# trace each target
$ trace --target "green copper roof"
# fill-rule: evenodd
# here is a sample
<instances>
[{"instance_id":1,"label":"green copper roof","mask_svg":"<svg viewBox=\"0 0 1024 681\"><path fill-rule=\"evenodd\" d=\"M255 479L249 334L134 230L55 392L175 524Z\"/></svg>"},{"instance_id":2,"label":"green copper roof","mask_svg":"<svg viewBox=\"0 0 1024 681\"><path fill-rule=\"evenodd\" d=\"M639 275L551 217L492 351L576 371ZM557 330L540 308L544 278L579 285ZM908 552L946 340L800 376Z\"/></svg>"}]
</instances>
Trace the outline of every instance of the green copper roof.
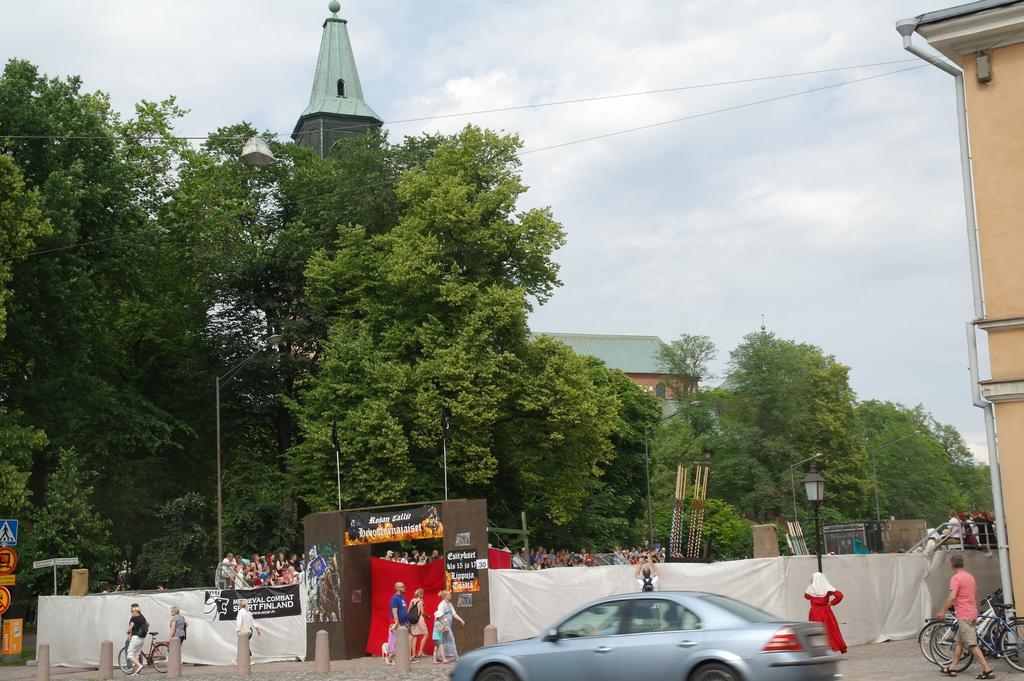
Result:
<instances>
[{"instance_id":1,"label":"green copper roof","mask_svg":"<svg viewBox=\"0 0 1024 681\"><path fill-rule=\"evenodd\" d=\"M579 334L569 333L551 333L539 332L533 334L534 337L545 336L561 341L573 349L577 354L597 357L610 367L629 373L644 373L663 374L658 356L660 349L666 344L657 336Z\"/></svg>"},{"instance_id":2,"label":"green copper roof","mask_svg":"<svg viewBox=\"0 0 1024 681\"><path fill-rule=\"evenodd\" d=\"M326 114L368 117L381 121L380 116L365 102L347 28L347 22L336 15L341 5L335 0L328 5L333 15L325 20L315 76L309 103L299 118L312 115ZM339 95L339 81L344 81L344 96Z\"/></svg>"}]
</instances>

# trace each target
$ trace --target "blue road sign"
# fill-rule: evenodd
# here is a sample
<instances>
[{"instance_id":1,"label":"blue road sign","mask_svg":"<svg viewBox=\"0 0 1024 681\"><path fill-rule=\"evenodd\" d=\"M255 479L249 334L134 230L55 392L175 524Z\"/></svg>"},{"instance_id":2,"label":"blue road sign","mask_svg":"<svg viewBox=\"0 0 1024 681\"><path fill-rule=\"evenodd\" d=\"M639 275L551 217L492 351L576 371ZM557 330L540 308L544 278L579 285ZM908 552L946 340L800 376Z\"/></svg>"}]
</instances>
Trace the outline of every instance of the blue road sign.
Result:
<instances>
[{"instance_id":1,"label":"blue road sign","mask_svg":"<svg viewBox=\"0 0 1024 681\"><path fill-rule=\"evenodd\" d=\"M17 546L18 529L19 521L12 519L0 519L0 547L5 546Z\"/></svg>"}]
</instances>

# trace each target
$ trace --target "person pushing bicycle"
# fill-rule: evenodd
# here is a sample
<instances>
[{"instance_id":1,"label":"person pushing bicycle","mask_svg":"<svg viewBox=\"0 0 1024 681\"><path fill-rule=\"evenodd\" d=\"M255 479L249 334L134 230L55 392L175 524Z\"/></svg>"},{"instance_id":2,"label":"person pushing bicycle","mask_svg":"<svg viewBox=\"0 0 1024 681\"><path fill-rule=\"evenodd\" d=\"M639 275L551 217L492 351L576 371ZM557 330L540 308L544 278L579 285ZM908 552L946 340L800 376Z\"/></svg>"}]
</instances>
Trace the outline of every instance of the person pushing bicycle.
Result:
<instances>
[{"instance_id":1,"label":"person pushing bicycle","mask_svg":"<svg viewBox=\"0 0 1024 681\"><path fill-rule=\"evenodd\" d=\"M135 667L131 675L139 674L142 670L143 666L139 659L139 654L142 649L146 637L148 633L148 622L142 614L138 602L131 604L131 615L126 633L130 636L127 653L127 658Z\"/></svg>"},{"instance_id":2,"label":"person pushing bicycle","mask_svg":"<svg viewBox=\"0 0 1024 681\"><path fill-rule=\"evenodd\" d=\"M953 677L958 675L956 670L964 648L979 661L983 672L975 677L979 679L994 679L994 673L988 664L978 643L976 624L978 616L976 583L974 577L965 569L963 555L955 554L950 557L950 565L954 573L950 581L950 592L944 604L937 614L935 619L942 619L950 606L954 606L958 627L957 639L950 664L941 668L942 674Z\"/></svg>"}]
</instances>

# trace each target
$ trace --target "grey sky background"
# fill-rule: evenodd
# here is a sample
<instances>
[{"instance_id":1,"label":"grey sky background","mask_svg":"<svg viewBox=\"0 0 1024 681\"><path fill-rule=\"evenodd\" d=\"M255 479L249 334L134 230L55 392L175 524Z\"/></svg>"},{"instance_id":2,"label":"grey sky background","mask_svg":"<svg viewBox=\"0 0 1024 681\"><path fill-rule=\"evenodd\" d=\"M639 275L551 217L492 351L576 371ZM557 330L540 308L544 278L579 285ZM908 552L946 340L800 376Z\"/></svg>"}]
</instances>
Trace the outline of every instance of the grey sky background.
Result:
<instances>
[{"instance_id":1,"label":"grey sky background","mask_svg":"<svg viewBox=\"0 0 1024 681\"><path fill-rule=\"evenodd\" d=\"M985 459L982 416L970 403L964 324L972 315L952 79L930 66L792 98L524 156L525 206L550 205L568 232L568 244L558 255L564 287L530 318L534 330L657 335L668 341L684 332L710 335L720 349L717 373L743 335L758 329L763 312L769 329L784 338L814 343L852 367L851 379L858 396L918 404L959 428L980 458ZM495 2L388 0L342 1L367 100L385 121L907 59L893 25L897 19L948 6L937 0L611 2L590 0ZM80 74L86 89L108 91L116 108L129 115L136 100L174 96L191 112L177 131L196 136L241 120L287 135L307 102L328 0L94 0L90 2L1 0L0 56L27 58L50 75ZM425 131L455 131L468 122L521 134L527 150L921 65L908 63L655 95L387 126L394 138Z\"/></svg>"}]
</instances>

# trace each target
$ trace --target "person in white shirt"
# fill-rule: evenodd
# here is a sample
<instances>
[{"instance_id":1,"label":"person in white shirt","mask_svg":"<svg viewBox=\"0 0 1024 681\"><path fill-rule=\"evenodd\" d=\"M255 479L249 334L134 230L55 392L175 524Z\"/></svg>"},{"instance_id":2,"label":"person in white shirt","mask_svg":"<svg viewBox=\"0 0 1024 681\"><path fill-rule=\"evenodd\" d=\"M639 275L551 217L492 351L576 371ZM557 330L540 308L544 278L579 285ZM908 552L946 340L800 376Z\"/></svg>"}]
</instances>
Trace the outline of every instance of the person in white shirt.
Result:
<instances>
[{"instance_id":1,"label":"person in white shirt","mask_svg":"<svg viewBox=\"0 0 1024 681\"><path fill-rule=\"evenodd\" d=\"M248 609L246 600L240 600L236 621L236 632L239 634L246 634L249 645L250 659L252 654L251 647L251 638L254 631L257 635L261 635L261 631L255 624L254 618Z\"/></svg>"},{"instance_id":2,"label":"person in white shirt","mask_svg":"<svg viewBox=\"0 0 1024 681\"><path fill-rule=\"evenodd\" d=\"M948 522L946 533L946 537L950 539L950 544L960 544L962 539L962 526L958 516L955 510L951 509L948 512Z\"/></svg>"},{"instance_id":3,"label":"person in white shirt","mask_svg":"<svg viewBox=\"0 0 1024 681\"><path fill-rule=\"evenodd\" d=\"M659 577L657 568L648 555L644 561L638 564L635 576L636 580L641 592L650 592L659 590Z\"/></svg>"}]
</instances>

